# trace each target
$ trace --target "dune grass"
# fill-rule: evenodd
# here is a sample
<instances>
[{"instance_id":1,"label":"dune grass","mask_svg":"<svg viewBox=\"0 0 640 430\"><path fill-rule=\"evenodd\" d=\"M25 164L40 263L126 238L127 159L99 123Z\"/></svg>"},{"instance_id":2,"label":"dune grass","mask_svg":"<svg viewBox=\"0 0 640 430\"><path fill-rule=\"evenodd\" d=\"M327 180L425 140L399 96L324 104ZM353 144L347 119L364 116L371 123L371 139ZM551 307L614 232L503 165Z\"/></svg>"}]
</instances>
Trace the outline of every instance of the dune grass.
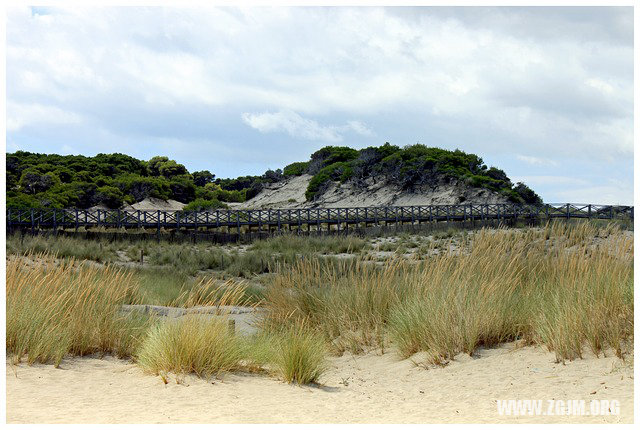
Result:
<instances>
[{"instance_id":1,"label":"dune grass","mask_svg":"<svg viewBox=\"0 0 640 430\"><path fill-rule=\"evenodd\" d=\"M322 335L302 321L296 323L278 330L264 330L246 340L245 346L247 365L252 369L268 370L273 374L289 383L304 384L316 383L327 369L327 348L326 341Z\"/></svg>"},{"instance_id":2,"label":"dune grass","mask_svg":"<svg viewBox=\"0 0 640 430\"><path fill-rule=\"evenodd\" d=\"M309 236L287 235L282 235L267 239L257 241L249 248L254 251L263 250L271 252L284 253L292 252L306 254L315 253L328 254L351 253L358 253L363 249L371 248L369 242L363 238L352 236Z\"/></svg>"},{"instance_id":3,"label":"dune grass","mask_svg":"<svg viewBox=\"0 0 640 430\"><path fill-rule=\"evenodd\" d=\"M273 361L280 374L284 380L291 383L304 384L315 383L326 370L326 349L324 339L317 333L305 327L304 323L291 326L286 330L275 337Z\"/></svg>"},{"instance_id":4,"label":"dune grass","mask_svg":"<svg viewBox=\"0 0 640 430\"><path fill-rule=\"evenodd\" d=\"M152 373L160 375L166 382L168 373L183 374L194 373L201 377L208 378L215 376L223 372L237 369L243 356L241 345L236 336L230 332L226 320L209 318L195 315L190 315L178 320L163 321L151 328L141 344L136 356L137 363L144 369Z\"/></svg>"},{"instance_id":5,"label":"dune grass","mask_svg":"<svg viewBox=\"0 0 640 430\"><path fill-rule=\"evenodd\" d=\"M123 303L135 302L135 291L132 287L131 277L122 271L109 267L100 268L78 264L74 261L60 262L45 255L36 255L29 259L17 258L7 261L6 290L7 303L6 332L7 351L14 362L19 362L25 355L29 363L39 362L43 363L52 362L57 366L65 355L108 354L114 354L122 357L131 356L148 324L147 319L141 316L121 314L120 307Z\"/></svg>"},{"instance_id":6,"label":"dune grass","mask_svg":"<svg viewBox=\"0 0 640 430\"><path fill-rule=\"evenodd\" d=\"M480 347L516 340L548 347L560 362L581 357L587 348L599 355L610 350L624 358L633 335L633 238L612 224L557 222L538 229L508 230L481 230L436 253L428 252L423 260L393 257L380 264L365 258L335 258L306 253L321 246L294 243L291 250L285 249L291 238L280 238L270 245L259 245L245 257L220 249L215 251L234 259L287 255L270 261L268 286L261 304L267 312L259 335L243 339L229 331L224 313L227 305L255 305L246 282L159 268L139 270L90 265L43 255L9 258L7 262L7 352L13 360L59 364L65 355L112 354L124 357L131 356L146 370L159 375L193 373L207 378L233 370L268 371L288 382L303 384L317 382L326 369L326 353L359 352L394 345L403 358L424 351L432 363L443 365L461 353L472 354ZM120 312L121 305L152 299L163 304L185 307L218 305L221 314L213 318L195 315L173 320L153 320ZM167 260L167 266L185 257L180 252L199 252L190 244ZM423 245L432 250L435 240Z\"/></svg>"},{"instance_id":7,"label":"dune grass","mask_svg":"<svg viewBox=\"0 0 640 430\"><path fill-rule=\"evenodd\" d=\"M501 342L519 339L545 345L555 353L559 361L580 357L585 346L597 354L611 347L620 356L624 356L624 342L633 334L633 239L612 225L602 226L586 223L552 223L540 229L512 230L480 230L462 247L448 250L419 262L397 259L387 260L382 267L363 261L347 261L337 266L323 266L312 260L300 261L289 270L278 274L267 290L265 302L269 312L264 325L271 328L287 326L299 320L306 320L333 345L334 352L383 346L392 340L405 358L418 351L426 351L433 362L443 364L461 352L472 354L480 346L491 346Z\"/></svg>"},{"instance_id":8,"label":"dune grass","mask_svg":"<svg viewBox=\"0 0 640 430\"><path fill-rule=\"evenodd\" d=\"M14 234L7 237L7 254L22 255L26 253L38 253L47 252L61 258L73 258L79 260L88 260L104 263L130 262L135 264L139 262L142 250L144 257L144 264L142 268L150 266L154 269L165 268L190 276L196 276L202 272L215 271L222 272L229 276L233 276L249 278L257 274L268 273L275 264L285 265L294 262L301 257L310 258L318 254L357 253L370 247L365 239L349 236L336 236L306 237L294 235L283 235L255 242L243 252L218 245L209 244L202 242L197 244L148 241L104 240L90 240L61 236L35 236Z\"/></svg>"},{"instance_id":9,"label":"dune grass","mask_svg":"<svg viewBox=\"0 0 640 430\"><path fill-rule=\"evenodd\" d=\"M77 260L89 260L104 263L114 262L117 259L116 252L118 245L105 240L86 240L62 236L40 235L33 236L28 234L22 235L17 233L12 235L7 236L6 246L7 254L18 254L16 255L46 253L50 255L55 255L60 258L71 258Z\"/></svg>"}]
</instances>

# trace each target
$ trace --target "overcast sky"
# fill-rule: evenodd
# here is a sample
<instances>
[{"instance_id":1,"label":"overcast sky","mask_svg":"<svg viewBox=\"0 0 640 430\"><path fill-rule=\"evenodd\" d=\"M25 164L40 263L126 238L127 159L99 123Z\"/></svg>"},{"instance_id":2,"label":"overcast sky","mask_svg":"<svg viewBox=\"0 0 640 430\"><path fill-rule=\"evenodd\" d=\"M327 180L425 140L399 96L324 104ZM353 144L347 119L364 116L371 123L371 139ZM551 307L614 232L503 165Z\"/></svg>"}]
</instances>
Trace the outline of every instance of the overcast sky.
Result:
<instances>
[{"instance_id":1,"label":"overcast sky","mask_svg":"<svg viewBox=\"0 0 640 430\"><path fill-rule=\"evenodd\" d=\"M51 153L95 155L100 152L121 152L144 159L167 154L192 170L209 169L220 178L259 173L308 158L312 152L326 145L345 145L358 148L390 142L400 146L417 143L476 153L488 164L503 168L514 181L523 180L549 202L633 203L633 8L530 8L279 8L232 9L100 8L77 9L25 8L7 11L7 152L22 150Z\"/></svg>"}]
</instances>

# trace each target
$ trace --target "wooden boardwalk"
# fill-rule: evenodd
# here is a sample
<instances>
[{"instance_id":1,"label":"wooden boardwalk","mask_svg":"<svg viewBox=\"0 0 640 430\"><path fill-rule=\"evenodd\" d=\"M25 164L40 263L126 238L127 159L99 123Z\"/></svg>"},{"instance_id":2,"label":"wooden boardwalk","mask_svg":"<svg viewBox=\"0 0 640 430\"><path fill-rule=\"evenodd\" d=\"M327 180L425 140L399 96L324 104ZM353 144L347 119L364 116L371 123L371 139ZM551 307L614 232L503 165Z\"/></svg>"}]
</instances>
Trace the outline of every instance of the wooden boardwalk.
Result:
<instances>
[{"instance_id":1,"label":"wooden boardwalk","mask_svg":"<svg viewBox=\"0 0 640 430\"><path fill-rule=\"evenodd\" d=\"M70 229L88 229L100 227L110 229L139 229L163 231L225 231L271 233L287 230L306 231L336 231L347 230L353 226L365 228L371 226L434 223L445 221L476 221L495 220L499 221L569 219L608 219L633 220L633 206L620 206L564 203L539 205L483 204L333 208L224 210L189 212L185 211L146 211L63 209L7 209L7 231L17 230Z\"/></svg>"}]
</instances>

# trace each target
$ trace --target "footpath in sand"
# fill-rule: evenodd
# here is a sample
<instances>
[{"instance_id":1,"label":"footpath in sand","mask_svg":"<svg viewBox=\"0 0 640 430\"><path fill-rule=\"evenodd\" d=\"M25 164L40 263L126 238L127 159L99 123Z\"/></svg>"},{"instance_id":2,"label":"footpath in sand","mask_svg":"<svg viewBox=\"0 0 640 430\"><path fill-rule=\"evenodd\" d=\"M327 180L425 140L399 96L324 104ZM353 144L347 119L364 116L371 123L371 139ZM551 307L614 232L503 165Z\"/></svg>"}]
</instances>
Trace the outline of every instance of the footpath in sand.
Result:
<instances>
[{"instance_id":1,"label":"footpath in sand","mask_svg":"<svg viewBox=\"0 0 640 430\"><path fill-rule=\"evenodd\" d=\"M492 422L633 423L633 357L625 363L614 357L596 358L591 356L562 364L554 363L554 355L539 347L514 348L514 344L506 344L499 348L481 350L476 357L461 356L444 368L425 368L417 366L410 360L401 360L392 352L331 358L329 371L321 379L322 385L313 387L290 385L266 376L228 373L222 380L205 381L188 375L180 385L173 380L166 386L159 377L145 374L131 362L109 358L76 358L65 360L59 369L49 365L6 365L7 423L403 423ZM497 414L497 399L542 399L546 407L547 400L586 400L588 410L591 399L619 400L620 416L509 416Z\"/></svg>"}]
</instances>

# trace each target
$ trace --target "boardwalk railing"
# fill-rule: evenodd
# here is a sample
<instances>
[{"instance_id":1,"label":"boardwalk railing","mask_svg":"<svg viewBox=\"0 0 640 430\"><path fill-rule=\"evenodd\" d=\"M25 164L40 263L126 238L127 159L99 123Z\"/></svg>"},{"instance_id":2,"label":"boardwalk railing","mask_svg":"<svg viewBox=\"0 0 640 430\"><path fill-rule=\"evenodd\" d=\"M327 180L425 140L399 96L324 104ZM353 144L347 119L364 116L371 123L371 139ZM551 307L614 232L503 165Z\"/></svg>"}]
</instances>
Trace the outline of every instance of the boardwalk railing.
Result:
<instances>
[{"instance_id":1,"label":"boardwalk railing","mask_svg":"<svg viewBox=\"0 0 640 430\"><path fill-rule=\"evenodd\" d=\"M501 220L541 220L558 218L605 219L616 219L633 220L633 206L620 206L565 203L538 205L492 204L366 207L234 210L194 211L150 211L71 209L7 209L7 228L11 230L18 228L44 229L105 227L122 229L141 228L150 229L190 229L237 228L238 233L245 225L251 231L279 231L286 227L311 230L329 229L333 226L348 229L350 225L378 225L451 221Z\"/></svg>"}]
</instances>

